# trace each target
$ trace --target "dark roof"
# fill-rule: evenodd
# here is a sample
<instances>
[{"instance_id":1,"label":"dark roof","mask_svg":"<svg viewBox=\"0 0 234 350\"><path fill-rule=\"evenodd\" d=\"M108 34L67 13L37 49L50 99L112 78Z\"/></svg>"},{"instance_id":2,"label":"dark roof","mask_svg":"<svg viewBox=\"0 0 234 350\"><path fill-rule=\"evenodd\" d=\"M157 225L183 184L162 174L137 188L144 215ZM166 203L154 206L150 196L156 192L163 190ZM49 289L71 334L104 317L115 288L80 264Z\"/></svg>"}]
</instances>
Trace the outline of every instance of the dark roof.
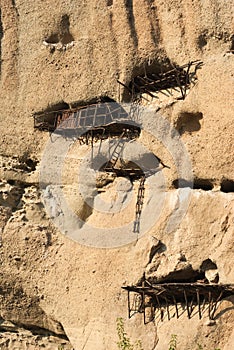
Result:
<instances>
[{"instance_id":1,"label":"dark roof","mask_svg":"<svg viewBox=\"0 0 234 350\"><path fill-rule=\"evenodd\" d=\"M56 111L52 111L41 113L39 116L38 114L34 116L35 122L35 127L39 127L44 123L48 124L50 128L58 129L90 129L95 128L99 126L104 126L109 125L113 123L117 123L136 124L130 120L129 116L125 109L119 104L116 102L104 102L102 103L98 103L86 106L78 107L76 109L72 109Z\"/></svg>"}]
</instances>

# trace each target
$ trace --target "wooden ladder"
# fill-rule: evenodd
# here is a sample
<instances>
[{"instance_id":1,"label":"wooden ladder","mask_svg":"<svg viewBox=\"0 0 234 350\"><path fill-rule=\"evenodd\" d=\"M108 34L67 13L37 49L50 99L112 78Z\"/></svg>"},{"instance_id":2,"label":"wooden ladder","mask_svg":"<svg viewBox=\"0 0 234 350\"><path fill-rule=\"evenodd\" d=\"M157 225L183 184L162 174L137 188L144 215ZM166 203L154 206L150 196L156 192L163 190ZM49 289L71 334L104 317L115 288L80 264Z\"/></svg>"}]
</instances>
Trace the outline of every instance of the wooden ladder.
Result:
<instances>
[{"instance_id":1,"label":"wooden ladder","mask_svg":"<svg viewBox=\"0 0 234 350\"><path fill-rule=\"evenodd\" d=\"M136 212L134 224L133 231L135 233L139 233L140 231L140 218L142 210L144 200L145 186L144 186L146 178L144 177L146 176L142 176L140 180L140 184L138 190L136 206Z\"/></svg>"}]
</instances>

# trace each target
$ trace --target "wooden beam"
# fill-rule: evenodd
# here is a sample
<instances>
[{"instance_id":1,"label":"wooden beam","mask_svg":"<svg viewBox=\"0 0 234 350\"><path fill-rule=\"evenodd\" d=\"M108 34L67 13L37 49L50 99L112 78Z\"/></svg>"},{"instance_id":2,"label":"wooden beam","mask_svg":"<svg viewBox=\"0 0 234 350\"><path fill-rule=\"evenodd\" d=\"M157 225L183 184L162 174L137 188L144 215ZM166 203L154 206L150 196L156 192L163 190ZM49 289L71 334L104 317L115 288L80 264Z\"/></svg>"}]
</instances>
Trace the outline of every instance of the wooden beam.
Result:
<instances>
[{"instance_id":1,"label":"wooden beam","mask_svg":"<svg viewBox=\"0 0 234 350\"><path fill-rule=\"evenodd\" d=\"M176 299L175 298L173 294L173 301L175 306L177 319L179 318L178 308Z\"/></svg>"},{"instance_id":2,"label":"wooden beam","mask_svg":"<svg viewBox=\"0 0 234 350\"><path fill-rule=\"evenodd\" d=\"M170 314L168 302L167 297L164 297L164 298L166 302L166 308L167 312L168 320L170 320Z\"/></svg>"},{"instance_id":3,"label":"wooden beam","mask_svg":"<svg viewBox=\"0 0 234 350\"><path fill-rule=\"evenodd\" d=\"M130 320L131 316L131 312L130 297L130 292L128 289L128 317Z\"/></svg>"},{"instance_id":4,"label":"wooden beam","mask_svg":"<svg viewBox=\"0 0 234 350\"><path fill-rule=\"evenodd\" d=\"M196 293L197 297L198 311L199 315L199 319L201 319L202 316L201 313L200 298L199 291L197 288Z\"/></svg>"},{"instance_id":5,"label":"wooden beam","mask_svg":"<svg viewBox=\"0 0 234 350\"><path fill-rule=\"evenodd\" d=\"M221 298L223 294L223 291L221 291L219 295L214 304L214 305L213 309L211 313L211 318L213 321L214 317L216 311L217 305Z\"/></svg>"},{"instance_id":6,"label":"wooden beam","mask_svg":"<svg viewBox=\"0 0 234 350\"><path fill-rule=\"evenodd\" d=\"M189 320L190 318L190 312L188 302L187 295L185 290L183 290L185 302L186 304L187 313Z\"/></svg>"}]
</instances>

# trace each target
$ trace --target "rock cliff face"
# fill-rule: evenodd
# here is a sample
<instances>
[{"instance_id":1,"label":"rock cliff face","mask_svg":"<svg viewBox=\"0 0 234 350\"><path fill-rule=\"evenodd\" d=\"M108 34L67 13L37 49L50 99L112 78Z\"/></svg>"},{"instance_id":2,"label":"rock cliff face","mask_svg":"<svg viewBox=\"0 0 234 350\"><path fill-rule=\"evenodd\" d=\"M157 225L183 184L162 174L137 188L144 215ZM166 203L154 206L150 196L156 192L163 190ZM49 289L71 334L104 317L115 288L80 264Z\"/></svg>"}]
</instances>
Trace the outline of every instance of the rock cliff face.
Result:
<instances>
[{"instance_id":1,"label":"rock cliff face","mask_svg":"<svg viewBox=\"0 0 234 350\"><path fill-rule=\"evenodd\" d=\"M170 282L192 282L204 279L208 283L233 284L233 226L234 222L233 125L232 111L233 105L233 10L231 2L223 0L128 0L58 0L52 1L0 0L0 109L1 137L0 160L0 232L1 236L0 311L0 349L37 349L45 347L49 349L117 349L116 319L123 317L127 334L134 340L140 339L144 350L167 350L172 333L177 335L179 349L194 349L201 343L204 348L230 350L234 341L233 324L233 295L219 302L214 321L210 322L206 311L200 320L197 314L189 319L184 311L177 320L171 305L171 318L157 316L145 325L140 312L128 319L127 306L127 293L120 287L140 284L147 280L150 284ZM132 230L139 180L132 183L124 177L100 176L95 184L89 181L93 174L86 159L90 147L81 144L75 139L66 153L60 182L55 181L55 164L50 161L48 147L55 149L60 160L64 137L53 140L47 132L34 129L33 115L53 110L66 109L89 104L103 97L120 102L129 101L130 97L126 90L117 80L128 86L136 75L158 74L174 65L180 65L200 59L204 64L196 71L196 83L191 85L184 100L176 98L179 91L159 93L157 99L144 96L138 104L146 111L140 114L142 129L137 142L133 140L123 151L123 159L131 164L147 164L154 154L170 167L160 169L153 182L146 178L142 220L143 233L138 237ZM60 218L68 217L68 229L74 231L74 223L61 204L55 208L52 199L62 191L71 210L84 221L79 227L84 243L61 233ZM115 241L105 246L98 230L105 228L107 232L125 225ZM42 183L44 165L52 173L50 181ZM186 182L193 173L194 189ZM112 146L105 139L102 150ZM102 214L98 209L103 203L107 203ZM119 207L116 213L114 203L118 198ZM81 167L87 164L83 175ZM182 161L186 153L186 166ZM80 192L80 183L84 191Z\"/></svg>"}]
</instances>

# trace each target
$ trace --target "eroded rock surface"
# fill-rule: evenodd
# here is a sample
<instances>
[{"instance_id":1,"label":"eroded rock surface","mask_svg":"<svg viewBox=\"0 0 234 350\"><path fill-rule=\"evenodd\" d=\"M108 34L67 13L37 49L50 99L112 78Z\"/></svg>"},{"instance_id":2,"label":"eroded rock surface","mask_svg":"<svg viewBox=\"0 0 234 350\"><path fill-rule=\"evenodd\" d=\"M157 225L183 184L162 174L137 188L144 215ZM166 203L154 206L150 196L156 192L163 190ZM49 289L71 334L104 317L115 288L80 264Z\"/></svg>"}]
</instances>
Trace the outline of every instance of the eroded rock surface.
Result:
<instances>
[{"instance_id":1,"label":"eroded rock surface","mask_svg":"<svg viewBox=\"0 0 234 350\"><path fill-rule=\"evenodd\" d=\"M0 259L1 263L0 286L0 349L59 349L117 349L116 318L124 318L126 332L134 340L141 339L144 350L167 350L172 333L177 335L179 349L194 349L197 343L209 348L231 349L233 342L233 297L221 300L213 323L206 314L200 321L197 315L188 320L185 311L178 320L174 315L170 320L157 318L144 326L141 313L127 318L127 294L120 286L141 284L143 280L153 283L188 281L202 281L206 283L233 283L233 189L234 179L232 167L233 161L233 54L232 3L224 0L186 1L169 0L149 1L98 0L92 1L36 1L0 0L0 60L1 80L0 105L1 137L0 160ZM34 113L63 109L91 103L104 95L116 101L128 101L130 97L126 90L116 82L117 78L127 86L135 76L168 69L171 63L179 65L199 59L204 63L197 73L197 78L184 100L178 100L179 92L161 92L156 99L142 99L141 106L148 107L143 119L143 128L136 148L132 142L123 152L121 161L127 166L137 163L153 154L169 167L158 167L154 183L146 178L141 227L147 227L146 232L138 237L132 232L139 181L90 171L91 162L86 162L86 170L81 177L79 171L86 160L90 147L75 141L67 154L60 183L55 181L57 159L46 163L51 171L48 183L41 180L40 168L47 144L62 147L65 142L50 136L47 132L34 129L33 122ZM66 216L69 220L68 230L74 226L61 202L58 209L54 204L54 193L63 193L69 208L82 219L81 229L85 230L84 241L78 243L56 225ZM118 246L119 236L115 237L115 248L100 248L103 238L97 233L99 228L106 228L108 233L124 224L129 226L121 231L122 236L132 235L127 245ZM194 177L194 190L190 186L189 171L177 171L186 149ZM181 185L186 189L189 200L181 212L182 198L178 189ZM96 241L87 245L86 236L96 233ZM95 204L102 208L101 200L106 203L104 214L91 206ZM114 211L117 198L119 213ZM96 145L94 151L105 145ZM83 193L78 187L83 183ZM48 194L42 200L43 191ZM48 203L54 215L46 207ZM161 117L166 123L160 124Z\"/></svg>"}]
</instances>

